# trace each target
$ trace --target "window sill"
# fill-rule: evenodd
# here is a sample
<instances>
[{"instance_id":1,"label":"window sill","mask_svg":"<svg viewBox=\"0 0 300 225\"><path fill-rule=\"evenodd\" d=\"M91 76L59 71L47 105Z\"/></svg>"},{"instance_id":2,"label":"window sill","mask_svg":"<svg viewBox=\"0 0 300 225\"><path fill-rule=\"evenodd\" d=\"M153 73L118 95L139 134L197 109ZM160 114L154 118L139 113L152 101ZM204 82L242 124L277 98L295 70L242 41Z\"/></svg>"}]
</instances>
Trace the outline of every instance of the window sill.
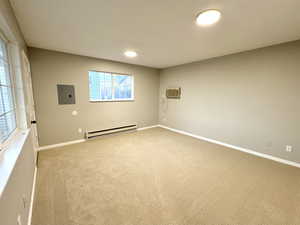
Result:
<instances>
[{"instance_id":1,"label":"window sill","mask_svg":"<svg viewBox=\"0 0 300 225\"><path fill-rule=\"evenodd\" d=\"M29 133L29 129L25 130L16 130L12 137L11 138L8 142L8 143L0 153L0 197L1 197L4 190L12 173L16 163L24 145Z\"/></svg>"},{"instance_id":2,"label":"window sill","mask_svg":"<svg viewBox=\"0 0 300 225\"><path fill-rule=\"evenodd\" d=\"M114 100L90 100L89 102L93 103L102 102L133 102L136 100L132 99L128 99L120 100L122 99L116 100L118 99Z\"/></svg>"}]
</instances>

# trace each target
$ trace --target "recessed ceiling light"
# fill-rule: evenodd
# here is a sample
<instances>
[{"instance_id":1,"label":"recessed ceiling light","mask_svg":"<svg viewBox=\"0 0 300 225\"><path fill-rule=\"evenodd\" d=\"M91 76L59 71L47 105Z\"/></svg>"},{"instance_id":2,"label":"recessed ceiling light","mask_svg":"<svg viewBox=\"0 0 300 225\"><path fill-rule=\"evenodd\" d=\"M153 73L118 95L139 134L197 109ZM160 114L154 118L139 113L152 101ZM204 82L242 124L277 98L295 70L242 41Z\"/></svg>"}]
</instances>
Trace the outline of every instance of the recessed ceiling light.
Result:
<instances>
[{"instance_id":1,"label":"recessed ceiling light","mask_svg":"<svg viewBox=\"0 0 300 225\"><path fill-rule=\"evenodd\" d=\"M198 15L196 19L197 24L203 26L211 25L217 22L218 22L221 17L221 12L217 10L215 10L209 9L211 10L206 10L198 14Z\"/></svg>"},{"instance_id":2,"label":"recessed ceiling light","mask_svg":"<svg viewBox=\"0 0 300 225\"><path fill-rule=\"evenodd\" d=\"M134 51L125 51L124 54L125 56L130 57L132 58L137 56L137 53Z\"/></svg>"}]
</instances>

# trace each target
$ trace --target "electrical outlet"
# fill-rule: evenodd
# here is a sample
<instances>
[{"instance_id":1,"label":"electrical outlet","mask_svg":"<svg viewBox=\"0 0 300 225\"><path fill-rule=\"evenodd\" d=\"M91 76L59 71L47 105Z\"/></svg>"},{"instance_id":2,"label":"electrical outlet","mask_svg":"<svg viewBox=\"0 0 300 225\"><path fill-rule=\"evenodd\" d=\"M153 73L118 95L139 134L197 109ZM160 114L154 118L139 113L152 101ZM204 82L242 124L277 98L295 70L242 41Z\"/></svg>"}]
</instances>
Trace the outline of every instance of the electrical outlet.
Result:
<instances>
[{"instance_id":1,"label":"electrical outlet","mask_svg":"<svg viewBox=\"0 0 300 225\"><path fill-rule=\"evenodd\" d=\"M78 128L78 133L82 133L82 128Z\"/></svg>"},{"instance_id":2,"label":"electrical outlet","mask_svg":"<svg viewBox=\"0 0 300 225\"><path fill-rule=\"evenodd\" d=\"M287 145L286 148L287 153L288 152L292 152L292 146Z\"/></svg>"},{"instance_id":3,"label":"electrical outlet","mask_svg":"<svg viewBox=\"0 0 300 225\"><path fill-rule=\"evenodd\" d=\"M17 225L22 225L21 216L22 215L18 215L17 220Z\"/></svg>"}]
</instances>

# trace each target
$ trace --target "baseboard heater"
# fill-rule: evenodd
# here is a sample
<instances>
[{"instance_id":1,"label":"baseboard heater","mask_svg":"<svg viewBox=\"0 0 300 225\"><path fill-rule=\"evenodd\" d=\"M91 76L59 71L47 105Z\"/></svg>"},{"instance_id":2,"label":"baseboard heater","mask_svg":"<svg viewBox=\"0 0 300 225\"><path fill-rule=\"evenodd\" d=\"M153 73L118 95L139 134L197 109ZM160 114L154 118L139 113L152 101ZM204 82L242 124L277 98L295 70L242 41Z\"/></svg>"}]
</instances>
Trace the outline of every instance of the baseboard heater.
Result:
<instances>
[{"instance_id":1,"label":"baseboard heater","mask_svg":"<svg viewBox=\"0 0 300 225\"><path fill-rule=\"evenodd\" d=\"M89 139L97 137L114 133L125 131L137 129L137 125L135 124L131 124L133 125L129 125L117 127L106 129L94 131L87 131L85 135L87 140L88 139Z\"/></svg>"}]
</instances>

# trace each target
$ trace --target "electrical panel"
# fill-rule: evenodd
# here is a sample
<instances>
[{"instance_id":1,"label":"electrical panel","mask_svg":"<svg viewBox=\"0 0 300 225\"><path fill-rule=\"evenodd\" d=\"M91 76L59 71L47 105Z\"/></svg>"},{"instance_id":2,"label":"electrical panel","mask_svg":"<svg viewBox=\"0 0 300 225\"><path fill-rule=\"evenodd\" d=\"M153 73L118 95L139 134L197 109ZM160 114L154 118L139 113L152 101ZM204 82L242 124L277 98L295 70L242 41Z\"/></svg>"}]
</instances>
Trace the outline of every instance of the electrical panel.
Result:
<instances>
[{"instance_id":1,"label":"electrical panel","mask_svg":"<svg viewBox=\"0 0 300 225\"><path fill-rule=\"evenodd\" d=\"M74 85L66 85L58 84L57 87L58 100L58 104L75 104L75 90Z\"/></svg>"}]
</instances>

